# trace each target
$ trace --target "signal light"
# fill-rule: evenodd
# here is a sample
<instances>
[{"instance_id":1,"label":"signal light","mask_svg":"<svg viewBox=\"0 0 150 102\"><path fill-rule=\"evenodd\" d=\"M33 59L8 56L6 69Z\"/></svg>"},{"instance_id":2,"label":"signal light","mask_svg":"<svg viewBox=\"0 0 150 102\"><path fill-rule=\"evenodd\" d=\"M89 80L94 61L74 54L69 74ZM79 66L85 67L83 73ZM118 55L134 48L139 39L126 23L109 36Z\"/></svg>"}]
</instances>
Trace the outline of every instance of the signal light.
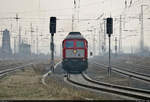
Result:
<instances>
[{"instance_id":1,"label":"signal light","mask_svg":"<svg viewBox=\"0 0 150 102\"><path fill-rule=\"evenodd\" d=\"M106 24L107 30L107 34L109 34L109 35L113 33L113 18L109 17L111 18L107 18L107 26Z\"/></svg>"},{"instance_id":2,"label":"signal light","mask_svg":"<svg viewBox=\"0 0 150 102\"><path fill-rule=\"evenodd\" d=\"M52 34L56 33L56 17L50 17L50 33Z\"/></svg>"}]
</instances>

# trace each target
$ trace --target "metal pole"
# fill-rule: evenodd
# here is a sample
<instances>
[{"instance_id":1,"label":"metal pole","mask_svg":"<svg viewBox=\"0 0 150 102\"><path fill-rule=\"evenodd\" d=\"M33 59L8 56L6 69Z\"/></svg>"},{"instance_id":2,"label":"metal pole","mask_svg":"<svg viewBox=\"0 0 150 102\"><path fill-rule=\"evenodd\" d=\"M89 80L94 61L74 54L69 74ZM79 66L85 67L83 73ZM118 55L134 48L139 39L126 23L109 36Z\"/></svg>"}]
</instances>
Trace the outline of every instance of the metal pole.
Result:
<instances>
[{"instance_id":1,"label":"metal pole","mask_svg":"<svg viewBox=\"0 0 150 102\"><path fill-rule=\"evenodd\" d=\"M37 45L36 43L37 47L37 56L38 54L38 43L39 45L38 40L38 26L37 28Z\"/></svg>"},{"instance_id":2,"label":"metal pole","mask_svg":"<svg viewBox=\"0 0 150 102\"><path fill-rule=\"evenodd\" d=\"M95 46L96 48L95 43L96 38L95 40L95 38L96 28L94 28L93 41L93 56L97 55L96 54L96 53L95 49L96 50Z\"/></svg>"},{"instance_id":3,"label":"metal pole","mask_svg":"<svg viewBox=\"0 0 150 102\"><path fill-rule=\"evenodd\" d=\"M31 48L31 55L32 53L33 49L32 51L33 46L32 45L33 38L32 37L32 31L33 33L32 28L32 22L30 25L31 32L30 30L31 34L31 39L29 40L31 40L30 44Z\"/></svg>"},{"instance_id":4,"label":"metal pole","mask_svg":"<svg viewBox=\"0 0 150 102\"><path fill-rule=\"evenodd\" d=\"M76 7L76 1L74 0L74 5L72 17L72 31L74 31L75 27L75 20L73 19L75 19Z\"/></svg>"},{"instance_id":5,"label":"metal pole","mask_svg":"<svg viewBox=\"0 0 150 102\"><path fill-rule=\"evenodd\" d=\"M14 56L16 53L16 37L14 37Z\"/></svg>"},{"instance_id":6,"label":"metal pole","mask_svg":"<svg viewBox=\"0 0 150 102\"><path fill-rule=\"evenodd\" d=\"M100 30L99 32L99 56L101 53L101 46L100 48L101 44L100 34Z\"/></svg>"},{"instance_id":7,"label":"metal pole","mask_svg":"<svg viewBox=\"0 0 150 102\"><path fill-rule=\"evenodd\" d=\"M20 50L21 52L21 47L20 49L21 45L21 27L19 25L19 53L21 53Z\"/></svg>"},{"instance_id":8,"label":"metal pole","mask_svg":"<svg viewBox=\"0 0 150 102\"><path fill-rule=\"evenodd\" d=\"M111 74L111 38L110 40L111 37L109 33L109 62L108 73L109 77Z\"/></svg>"},{"instance_id":9,"label":"metal pole","mask_svg":"<svg viewBox=\"0 0 150 102\"><path fill-rule=\"evenodd\" d=\"M79 22L80 14L79 16L80 10L80 0L79 0L78 9L78 24L79 26Z\"/></svg>"},{"instance_id":10,"label":"metal pole","mask_svg":"<svg viewBox=\"0 0 150 102\"><path fill-rule=\"evenodd\" d=\"M93 38L92 34L92 30L90 30L91 34L89 35L91 36L90 39L90 52L93 52L92 45L92 40L93 42L92 36ZM93 54L92 55L93 57Z\"/></svg>"},{"instance_id":11,"label":"metal pole","mask_svg":"<svg viewBox=\"0 0 150 102\"><path fill-rule=\"evenodd\" d=\"M115 37L115 54L117 54L117 37Z\"/></svg>"},{"instance_id":12,"label":"metal pole","mask_svg":"<svg viewBox=\"0 0 150 102\"><path fill-rule=\"evenodd\" d=\"M120 29L119 33L120 31L119 38L119 55L122 49L122 15L120 15Z\"/></svg>"},{"instance_id":13,"label":"metal pole","mask_svg":"<svg viewBox=\"0 0 150 102\"><path fill-rule=\"evenodd\" d=\"M106 49L106 19L104 19L104 53Z\"/></svg>"},{"instance_id":14,"label":"metal pole","mask_svg":"<svg viewBox=\"0 0 150 102\"><path fill-rule=\"evenodd\" d=\"M54 41L53 40L54 34L51 34L51 69L53 73L54 71Z\"/></svg>"},{"instance_id":15,"label":"metal pole","mask_svg":"<svg viewBox=\"0 0 150 102\"><path fill-rule=\"evenodd\" d=\"M141 53L143 51L144 43L144 31L143 28L144 30L143 25L143 6L145 5L141 5L141 41L140 41Z\"/></svg>"}]
</instances>

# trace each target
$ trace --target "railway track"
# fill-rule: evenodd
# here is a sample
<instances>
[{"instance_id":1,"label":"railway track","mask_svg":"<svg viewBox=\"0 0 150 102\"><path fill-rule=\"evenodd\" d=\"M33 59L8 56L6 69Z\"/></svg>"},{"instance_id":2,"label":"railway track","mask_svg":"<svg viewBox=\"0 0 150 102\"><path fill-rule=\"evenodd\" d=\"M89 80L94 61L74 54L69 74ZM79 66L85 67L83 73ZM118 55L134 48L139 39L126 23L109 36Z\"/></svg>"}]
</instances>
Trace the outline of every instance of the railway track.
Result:
<instances>
[{"instance_id":1,"label":"railway track","mask_svg":"<svg viewBox=\"0 0 150 102\"><path fill-rule=\"evenodd\" d=\"M32 65L34 63L30 63L28 64L22 65L17 67L11 68L9 66L9 69L1 70L0 73L0 78L6 75L19 69L23 69L28 66Z\"/></svg>"},{"instance_id":2,"label":"railway track","mask_svg":"<svg viewBox=\"0 0 150 102\"><path fill-rule=\"evenodd\" d=\"M90 89L101 92L102 91L115 94L127 97L130 99L131 98L138 99L142 99L146 100L150 99L150 91L148 90L141 89L129 87L116 85L102 82L100 82L93 80L90 78L84 73L80 74L82 75L76 75L76 74L74 75L68 74L64 76L64 79L65 81L78 86ZM45 81L45 78L52 72L50 71L48 72L43 75L42 82L45 85L47 85ZM56 64L54 68L55 68L62 62L60 62Z\"/></svg>"},{"instance_id":3,"label":"railway track","mask_svg":"<svg viewBox=\"0 0 150 102\"><path fill-rule=\"evenodd\" d=\"M75 78L78 76L74 75L66 75L68 76L64 79L68 82L72 84L76 84L75 85L90 89L93 89L97 91L103 91L111 93L125 96L132 97L138 99L143 99L145 100L150 99L150 91L139 89L135 88L127 87L116 85L111 84L102 82L98 82L89 78L86 74L83 73L79 76L81 77Z\"/></svg>"},{"instance_id":4,"label":"railway track","mask_svg":"<svg viewBox=\"0 0 150 102\"><path fill-rule=\"evenodd\" d=\"M53 70L49 70L48 72L43 75L41 81L43 85L47 85L45 81L46 77L53 72L51 71ZM54 69L55 71L56 67L63 61L59 61L56 65L55 63Z\"/></svg>"},{"instance_id":5,"label":"railway track","mask_svg":"<svg viewBox=\"0 0 150 102\"><path fill-rule=\"evenodd\" d=\"M121 69L129 71L135 71L142 74L149 76L150 76L149 73L150 75L150 67L148 66L137 64L132 64L129 62L116 61L112 61L111 65L114 67L119 67ZM102 64L108 65L108 62L107 64L105 59L105 61L103 60L101 60L100 63L104 63ZM97 62L95 59L94 62Z\"/></svg>"},{"instance_id":6,"label":"railway track","mask_svg":"<svg viewBox=\"0 0 150 102\"><path fill-rule=\"evenodd\" d=\"M65 75L64 80L72 84L78 85L78 86L86 88L91 89L98 91L103 91L119 95L130 97L137 99L143 99L145 100L150 99L150 91L142 89L128 87L116 85L111 84L102 82L100 82L93 80L87 76L87 75L83 73L83 74L77 76L75 75L71 75L69 74ZM47 85L45 81L46 76L47 76L52 72L50 71L48 72L43 75L42 82L45 85ZM60 62L56 64L54 68L55 68L62 62ZM78 77L79 76L81 77Z\"/></svg>"},{"instance_id":7,"label":"railway track","mask_svg":"<svg viewBox=\"0 0 150 102\"><path fill-rule=\"evenodd\" d=\"M125 70L121 68L118 66L112 66L111 70L118 73L132 77L138 79L143 80L147 82L150 82L150 76L146 74L135 72L127 70ZM106 68L109 66L105 64L96 63L98 62L93 62L93 64L97 65L99 67L103 67L107 70Z\"/></svg>"},{"instance_id":8,"label":"railway track","mask_svg":"<svg viewBox=\"0 0 150 102\"><path fill-rule=\"evenodd\" d=\"M18 66L21 64L23 64L23 62L19 61L21 62L16 61L18 62L13 62L9 61L11 62L6 61L4 62L0 62L0 70L5 70L7 67L7 69Z\"/></svg>"}]
</instances>

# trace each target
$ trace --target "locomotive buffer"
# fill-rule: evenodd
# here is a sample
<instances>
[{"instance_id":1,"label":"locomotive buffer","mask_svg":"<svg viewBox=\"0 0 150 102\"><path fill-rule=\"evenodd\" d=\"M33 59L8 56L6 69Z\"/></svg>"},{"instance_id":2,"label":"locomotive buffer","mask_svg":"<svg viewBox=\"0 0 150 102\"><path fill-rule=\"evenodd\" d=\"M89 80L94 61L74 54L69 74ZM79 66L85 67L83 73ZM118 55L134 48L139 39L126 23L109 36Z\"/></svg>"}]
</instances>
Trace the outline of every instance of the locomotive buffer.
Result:
<instances>
[{"instance_id":1,"label":"locomotive buffer","mask_svg":"<svg viewBox=\"0 0 150 102\"><path fill-rule=\"evenodd\" d=\"M54 38L54 33L56 33L56 17L50 17L50 27L49 27L51 35L51 41L50 45L51 49L51 68L49 68L53 71L51 72L54 72L54 40L53 36Z\"/></svg>"}]
</instances>

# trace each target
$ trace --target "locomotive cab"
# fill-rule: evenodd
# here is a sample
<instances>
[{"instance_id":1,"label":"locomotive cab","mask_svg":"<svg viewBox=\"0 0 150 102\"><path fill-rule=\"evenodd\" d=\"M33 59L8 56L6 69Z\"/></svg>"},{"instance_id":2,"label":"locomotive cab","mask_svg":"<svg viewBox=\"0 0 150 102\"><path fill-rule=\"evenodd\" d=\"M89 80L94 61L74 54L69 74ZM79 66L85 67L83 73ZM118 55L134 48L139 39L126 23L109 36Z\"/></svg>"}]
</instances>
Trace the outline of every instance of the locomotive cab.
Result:
<instances>
[{"instance_id":1,"label":"locomotive cab","mask_svg":"<svg viewBox=\"0 0 150 102\"><path fill-rule=\"evenodd\" d=\"M84 38L83 37L80 32L70 32L69 34L64 40L62 46L63 44L63 55L62 68L66 71L70 73L79 73L86 70L88 66L88 61L87 56L88 44L86 39Z\"/></svg>"}]
</instances>

